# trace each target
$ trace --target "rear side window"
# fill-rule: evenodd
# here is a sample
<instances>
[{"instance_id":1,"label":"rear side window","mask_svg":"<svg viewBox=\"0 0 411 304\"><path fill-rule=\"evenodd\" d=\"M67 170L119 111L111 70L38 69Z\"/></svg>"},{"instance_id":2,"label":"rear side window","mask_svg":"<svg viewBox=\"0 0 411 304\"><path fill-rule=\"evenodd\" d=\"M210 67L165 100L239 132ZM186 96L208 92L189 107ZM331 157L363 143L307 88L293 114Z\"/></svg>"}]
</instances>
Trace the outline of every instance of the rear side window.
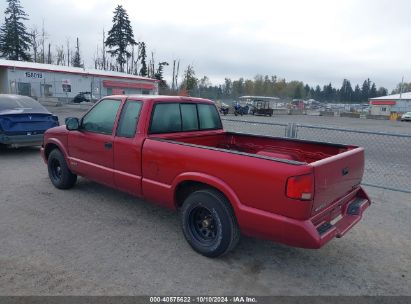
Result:
<instances>
[{"instance_id":1,"label":"rear side window","mask_svg":"<svg viewBox=\"0 0 411 304\"><path fill-rule=\"evenodd\" d=\"M180 109L179 104L175 103L166 103L162 104L156 104L152 118L150 130L151 133L166 133L181 132L181 120Z\"/></svg>"},{"instance_id":2,"label":"rear side window","mask_svg":"<svg viewBox=\"0 0 411 304\"><path fill-rule=\"evenodd\" d=\"M193 131L198 130L199 126L198 123L197 108L196 104L182 104L180 105L181 109L182 127L183 132L184 131Z\"/></svg>"},{"instance_id":3,"label":"rear side window","mask_svg":"<svg viewBox=\"0 0 411 304\"><path fill-rule=\"evenodd\" d=\"M90 112L86 114L82 121L82 129L88 131L97 133L108 134L112 134L116 116L121 102L120 100L105 99L98 103Z\"/></svg>"},{"instance_id":4,"label":"rear side window","mask_svg":"<svg viewBox=\"0 0 411 304\"><path fill-rule=\"evenodd\" d=\"M210 104L181 103L159 103L154 106L150 129L150 134L163 133L171 133L185 131L195 131L202 130L221 129L222 127L219 115L214 105Z\"/></svg>"},{"instance_id":5,"label":"rear side window","mask_svg":"<svg viewBox=\"0 0 411 304\"><path fill-rule=\"evenodd\" d=\"M209 129L218 129L222 127L218 112L217 111L215 107L215 106L207 104L198 104L198 113L200 125L200 129L202 130Z\"/></svg>"},{"instance_id":6,"label":"rear side window","mask_svg":"<svg viewBox=\"0 0 411 304\"><path fill-rule=\"evenodd\" d=\"M130 138L134 137L142 105L142 102L132 101L127 101L122 110L117 130L117 136L122 137Z\"/></svg>"}]
</instances>

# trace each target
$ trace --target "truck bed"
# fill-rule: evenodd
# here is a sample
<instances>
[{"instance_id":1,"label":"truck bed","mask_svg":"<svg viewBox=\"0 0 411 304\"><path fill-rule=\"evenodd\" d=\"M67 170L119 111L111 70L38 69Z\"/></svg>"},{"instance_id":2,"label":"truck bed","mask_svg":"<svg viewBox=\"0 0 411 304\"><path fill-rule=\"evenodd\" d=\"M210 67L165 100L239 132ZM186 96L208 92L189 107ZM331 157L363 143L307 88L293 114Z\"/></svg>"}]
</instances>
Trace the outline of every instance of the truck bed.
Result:
<instances>
[{"instance_id":1,"label":"truck bed","mask_svg":"<svg viewBox=\"0 0 411 304\"><path fill-rule=\"evenodd\" d=\"M201 135L202 134L196 134L192 136L171 135L169 134L166 139L182 143L219 149L248 154L252 156L264 158L270 158L274 160L285 161L291 163L303 163L308 164L336 155L343 153L356 148L355 146L350 146L315 142L292 139L271 137L237 133L226 132L222 133Z\"/></svg>"}]
</instances>

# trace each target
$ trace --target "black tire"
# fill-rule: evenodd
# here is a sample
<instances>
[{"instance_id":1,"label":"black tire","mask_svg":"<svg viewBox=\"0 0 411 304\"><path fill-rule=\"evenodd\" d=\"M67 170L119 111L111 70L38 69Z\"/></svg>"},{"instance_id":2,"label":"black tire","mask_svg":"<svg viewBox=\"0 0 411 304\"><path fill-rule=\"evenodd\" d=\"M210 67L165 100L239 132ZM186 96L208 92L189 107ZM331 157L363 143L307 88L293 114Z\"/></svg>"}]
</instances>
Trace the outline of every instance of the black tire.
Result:
<instances>
[{"instance_id":1,"label":"black tire","mask_svg":"<svg viewBox=\"0 0 411 304\"><path fill-rule=\"evenodd\" d=\"M183 232L187 241L196 252L208 257L218 257L223 255L234 249L238 242L240 237L240 232L234 212L230 204L223 194L213 189L203 189L194 192L187 197L183 204L181 211L181 217Z\"/></svg>"},{"instance_id":2,"label":"black tire","mask_svg":"<svg viewBox=\"0 0 411 304\"><path fill-rule=\"evenodd\" d=\"M77 175L73 174L69 169L65 160L64 156L60 150L54 148L49 155L48 160L48 171L49 177L52 183L56 188L61 189L68 189L73 187L77 179Z\"/></svg>"}]
</instances>

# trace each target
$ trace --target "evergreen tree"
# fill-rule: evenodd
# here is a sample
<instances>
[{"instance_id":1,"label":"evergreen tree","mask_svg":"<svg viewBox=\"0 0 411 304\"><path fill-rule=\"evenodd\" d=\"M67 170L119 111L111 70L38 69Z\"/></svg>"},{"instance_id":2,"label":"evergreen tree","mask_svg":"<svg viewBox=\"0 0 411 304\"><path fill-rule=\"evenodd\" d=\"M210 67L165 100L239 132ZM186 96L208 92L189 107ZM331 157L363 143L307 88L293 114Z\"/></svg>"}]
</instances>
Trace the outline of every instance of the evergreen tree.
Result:
<instances>
[{"instance_id":1,"label":"evergreen tree","mask_svg":"<svg viewBox=\"0 0 411 304\"><path fill-rule=\"evenodd\" d=\"M145 42L141 42L139 45L140 51L141 64L140 75L143 76L147 76L148 74L148 70L146 60L147 55L146 54L146 49Z\"/></svg>"},{"instance_id":2,"label":"evergreen tree","mask_svg":"<svg viewBox=\"0 0 411 304\"><path fill-rule=\"evenodd\" d=\"M28 20L27 15L23 10L19 0L7 0L8 6L5 11L5 22L0 29L0 51L3 56L11 60L21 60L26 61L30 60L30 56L28 52L30 48L31 37L22 21L24 20Z\"/></svg>"},{"instance_id":3,"label":"evergreen tree","mask_svg":"<svg viewBox=\"0 0 411 304\"><path fill-rule=\"evenodd\" d=\"M184 89L189 93L187 94L193 96L195 92L194 92L197 87L198 81L198 80L195 76L195 72L193 66L189 65L188 66L184 73L184 77L181 87L184 91Z\"/></svg>"},{"instance_id":4,"label":"evergreen tree","mask_svg":"<svg viewBox=\"0 0 411 304\"><path fill-rule=\"evenodd\" d=\"M334 91L331 83L328 83L330 84L324 86L323 91L323 95L324 101L326 101L328 102L333 100L334 98Z\"/></svg>"},{"instance_id":5,"label":"evergreen tree","mask_svg":"<svg viewBox=\"0 0 411 304\"><path fill-rule=\"evenodd\" d=\"M309 93L308 98L312 99L316 99L315 95L315 91L313 87L310 87L310 89Z\"/></svg>"},{"instance_id":6,"label":"evergreen tree","mask_svg":"<svg viewBox=\"0 0 411 304\"><path fill-rule=\"evenodd\" d=\"M363 82L363 83L361 91L361 100L359 100L363 102L367 101L370 96L370 91L371 85L370 87L371 82L370 79L368 79Z\"/></svg>"},{"instance_id":7,"label":"evergreen tree","mask_svg":"<svg viewBox=\"0 0 411 304\"><path fill-rule=\"evenodd\" d=\"M342 86L339 93L339 100L343 102L352 102L353 92L350 81L344 78Z\"/></svg>"},{"instance_id":8,"label":"evergreen tree","mask_svg":"<svg viewBox=\"0 0 411 304\"><path fill-rule=\"evenodd\" d=\"M305 95L306 98L311 98L310 93L310 89L311 89L309 85L307 83L304 87Z\"/></svg>"},{"instance_id":9,"label":"evergreen tree","mask_svg":"<svg viewBox=\"0 0 411 304\"><path fill-rule=\"evenodd\" d=\"M358 103L360 102L362 97L362 93L360 88L358 84L355 87L353 94L353 99L352 97L353 102Z\"/></svg>"},{"instance_id":10,"label":"evergreen tree","mask_svg":"<svg viewBox=\"0 0 411 304\"><path fill-rule=\"evenodd\" d=\"M315 89L314 99L316 99L318 101L323 101L323 98L320 86L318 84Z\"/></svg>"},{"instance_id":11,"label":"evergreen tree","mask_svg":"<svg viewBox=\"0 0 411 304\"><path fill-rule=\"evenodd\" d=\"M75 53L72 58L72 66L75 67L83 67L83 63L82 65L81 60L79 48L79 40L77 37L77 42L76 49Z\"/></svg>"},{"instance_id":12,"label":"evergreen tree","mask_svg":"<svg viewBox=\"0 0 411 304\"><path fill-rule=\"evenodd\" d=\"M158 62L158 67L154 75L154 78L160 81L159 86L160 91L161 93L167 90L168 88L168 86L165 80L164 79L163 74L164 70L164 66L168 66L169 65L168 62L160 62L159 64Z\"/></svg>"},{"instance_id":13,"label":"evergreen tree","mask_svg":"<svg viewBox=\"0 0 411 304\"><path fill-rule=\"evenodd\" d=\"M124 65L127 59L131 57L131 53L126 49L130 45L137 45L136 41L134 40L134 36L127 12L120 4L115 8L113 20L113 25L111 29L108 33L108 36L105 42L105 45L110 48L109 53L113 56L117 57L116 60L120 67L120 71L123 72L124 70Z\"/></svg>"},{"instance_id":14,"label":"evergreen tree","mask_svg":"<svg viewBox=\"0 0 411 304\"><path fill-rule=\"evenodd\" d=\"M372 83L372 85L370 89L369 96L369 98L373 98L377 96L377 91L375 83Z\"/></svg>"},{"instance_id":15,"label":"evergreen tree","mask_svg":"<svg viewBox=\"0 0 411 304\"><path fill-rule=\"evenodd\" d=\"M386 88L382 87L380 87L377 92L377 97L384 96L388 95L388 90Z\"/></svg>"}]
</instances>

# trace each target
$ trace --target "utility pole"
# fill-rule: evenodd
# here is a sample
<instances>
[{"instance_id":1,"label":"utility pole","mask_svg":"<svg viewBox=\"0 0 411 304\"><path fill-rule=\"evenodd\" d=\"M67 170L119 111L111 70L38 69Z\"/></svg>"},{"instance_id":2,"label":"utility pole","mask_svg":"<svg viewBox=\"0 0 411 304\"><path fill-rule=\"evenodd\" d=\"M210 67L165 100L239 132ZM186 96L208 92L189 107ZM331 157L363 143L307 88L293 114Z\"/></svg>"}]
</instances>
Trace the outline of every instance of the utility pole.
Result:
<instances>
[{"instance_id":1,"label":"utility pole","mask_svg":"<svg viewBox=\"0 0 411 304\"><path fill-rule=\"evenodd\" d=\"M180 60L178 60L177 67L177 69L175 79L175 87L178 92L178 78L179 70Z\"/></svg>"},{"instance_id":2,"label":"utility pole","mask_svg":"<svg viewBox=\"0 0 411 304\"><path fill-rule=\"evenodd\" d=\"M45 63L45 33L44 24L44 20L43 18L42 25L42 63Z\"/></svg>"},{"instance_id":3,"label":"utility pole","mask_svg":"<svg viewBox=\"0 0 411 304\"><path fill-rule=\"evenodd\" d=\"M103 45L102 54L103 66L103 70L106 70L106 58L105 43L105 32L103 27Z\"/></svg>"},{"instance_id":4,"label":"utility pole","mask_svg":"<svg viewBox=\"0 0 411 304\"><path fill-rule=\"evenodd\" d=\"M51 47L51 45L49 42L48 46L48 50L47 63L50 64L51 64L51 49L50 51Z\"/></svg>"},{"instance_id":5,"label":"utility pole","mask_svg":"<svg viewBox=\"0 0 411 304\"><path fill-rule=\"evenodd\" d=\"M67 40L67 66L70 66L70 41L68 37Z\"/></svg>"},{"instance_id":6,"label":"utility pole","mask_svg":"<svg viewBox=\"0 0 411 304\"><path fill-rule=\"evenodd\" d=\"M172 81L172 91L173 93L175 89L174 82L175 84L174 78L175 80L175 66L176 60L173 60L173 66Z\"/></svg>"}]
</instances>

